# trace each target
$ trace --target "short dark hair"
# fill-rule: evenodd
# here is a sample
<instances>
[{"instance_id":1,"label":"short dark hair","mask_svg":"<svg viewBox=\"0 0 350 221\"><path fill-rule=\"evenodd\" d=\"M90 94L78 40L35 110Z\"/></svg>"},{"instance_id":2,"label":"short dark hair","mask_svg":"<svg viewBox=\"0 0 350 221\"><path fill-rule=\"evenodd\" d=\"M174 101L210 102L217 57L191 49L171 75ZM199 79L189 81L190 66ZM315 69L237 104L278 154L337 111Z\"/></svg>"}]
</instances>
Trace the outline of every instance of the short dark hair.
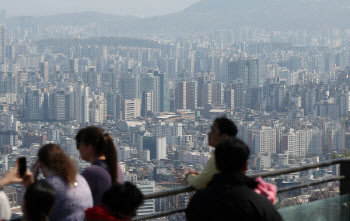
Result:
<instances>
[{"instance_id":1,"label":"short dark hair","mask_svg":"<svg viewBox=\"0 0 350 221\"><path fill-rule=\"evenodd\" d=\"M249 147L242 141L234 137L227 137L220 141L216 148L215 149L215 155L216 163L218 170L222 172L222 173L231 172L238 172L242 170L243 169L245 164L248 159L250 152Z\"/></svg>"},{"instance_id":2,"label":"short dark hair","mask_svg":"<svg viewBox=\"0 0 350 221\"><path fill-rule=\"evenodd\" d=\"M217 125L218 128L220 132L220 135L225 134L227 134L227 136L231 136L234 137L236 136L238 131L237 126L234 124L235 123L226 117L224 115L223 117L219 117L214 120L214 124Z\"/></svg>"},{"instance_id":3,"label":"short dark hair","mask_svg":"<svg viewBox=\"0 0 350 221\"><path fill-rule=\"evenodd\" d=\"M43 180L39 180L33 184L28 187L24 195L25 203L25 208L27 215L30 220L35 220L42 221L46 220L54 205L55 199L55 191L54 189L47 181Z\"/></svg>"},{"instance_id":4,"label":"short dark hair","mask_svg":"<svg viewBox=\"0 0 350 221\"><path fill-rule=\"evenodd\" d=\"M103 194L102 203L108 207L111 210L112 214L118 218L119 214L128 215L137 215L133 214L138 207L143 203L144 197L140 190L133 184L129 182L125 182L124 184L115 184Z\"/></svg>"}]
</instances>

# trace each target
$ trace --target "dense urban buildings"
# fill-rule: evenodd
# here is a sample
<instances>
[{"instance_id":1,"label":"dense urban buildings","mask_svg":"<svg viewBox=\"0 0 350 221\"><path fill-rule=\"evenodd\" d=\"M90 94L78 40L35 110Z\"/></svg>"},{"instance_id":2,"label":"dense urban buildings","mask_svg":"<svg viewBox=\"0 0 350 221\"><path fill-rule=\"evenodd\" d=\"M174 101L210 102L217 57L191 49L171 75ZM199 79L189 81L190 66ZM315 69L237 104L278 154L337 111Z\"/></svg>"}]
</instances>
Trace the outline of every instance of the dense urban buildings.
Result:
<instances>
[{"instance_id":1,"label":"dense urban buildings","mask_svg":"<svg viewBox=\"0 0 350 221\"><path fill-rule=\"evenodd\" d=\"M127 33L103 38L99 33L106 33L108 28L91 23L87 25L65 25L39 24L34 17L26 16L8 19L2 11L0 22L0 173L14 166L17 156L27 156L28 167L35 161L37 150L41 145L52 142L57 143L76 161L81 171L89 165L79 157L74 138L79 129L88 125L103 127L113 137L125 178L133 182L145 193L181 186L184 173L190 170L200 171L211 156L212 148L208 146L207 134L214 119L223 115L233 120L239 129L238 135L251 149L248 174L256 174L262 171L293 167L309 163L321 162L348 151L350 142L350 29L328 28L320 30L290 30L272 31L256 26L241 26L236 28L215 30L209 33L144 33L131 36ZM282 176L267 180L279 187L330 177L334 171L329 167L314 171ZM139 211L140 215L162 212L185 206L189 197L183 194L178 196L147 201ZM5 191L10 197L13 212L18 212L24 191L21 186L11 186ZM281 206L285 205L283 200L295 195L281 196ZM313 194L313 190L309 189L303 195Z\"/></svg>"}]
</instances>

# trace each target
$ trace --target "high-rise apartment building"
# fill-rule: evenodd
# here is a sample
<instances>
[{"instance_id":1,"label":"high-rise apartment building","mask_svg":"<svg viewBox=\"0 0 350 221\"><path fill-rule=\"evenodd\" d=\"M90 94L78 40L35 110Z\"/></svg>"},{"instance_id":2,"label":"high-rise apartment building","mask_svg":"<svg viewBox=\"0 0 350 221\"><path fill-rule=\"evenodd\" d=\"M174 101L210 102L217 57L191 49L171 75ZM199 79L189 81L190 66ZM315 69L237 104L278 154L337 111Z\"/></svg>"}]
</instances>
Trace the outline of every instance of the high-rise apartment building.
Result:
<instances>
[{"instance_id":1,"label":"high-rise apartment building","mask_svg":"<svg viewBox=\"0 0 350 221\"><path fill-rule=\"evenodd\" d=\"M143 136L142 139L142 147L143 151L148 150L149 150L150 154L150 159L156 159L157 157L156 146L157 138L154 136Z\"/></svg>"},{"instance_id":2,"label":"high-rise apartment building","mask_svg":"<svg viewBox=\"0 0 350 221\"><path fill-rule=\"evenodd\" d=\"M310 145L308 149L307 150L307 155L312 156L318 156L322 155L323 140L322 137L323 136L322 132L323 131L318 128L314 128L310 131L312 131L312 137Z\"/></svg>"},{"instance_id":3,"label":"high-rise apartment building","mask_svg":"<svg viewBox=\"0 0 350 221\"><path fill-rule=\"evenodd\" d=\"M227 89L225 92L225 100L227 108L231 109L229 110L234 110L235 106L234 105L234 89Z\"/></svg>"},{"instance_id":4,"label":"high-rise apartment building","mask_svg":"<svg viewBox=\"0 0 350 221\"><path fill-rule=\"evenodd\" d=\"M305 115L310 114L313 112L313 108L316 103L316 93L314 89L307 89L303 92L302 97L302 106L304 109L304 111Z\"/></svg>"},{"instance_id":5,"label":"high-rise apartment building","mask_svg":"<svg viewBox=\"0 0 350 221\"><path fill-rule=\"evenodd\" d=\"M141 106L141 116L145 117L155 112L155 95L153 90L149 91L143 91L142 95Z\"/></svg>"},{"instance_id":6,"label":"high-rise apartment building","mask_svg":"<svg viewBox=\"0 0 350 221\"><path fill-rule=\"evenodd\" d=\"M342 92L338 99L339 99L339 112L341 117L346 117L349 112L350 108L350 93L348 92Z\"/></svg>"},{"instance_id":7,"label":"high-rise apartment building","mask_svg":"<svg viewBox=\"0 0 350 221\"><path fill-rule=\"evenodd\" d=\"M74 159L79 160L80 155L78 149L76 147L76 143L75 139L65 137L65 138L62 139L62 144L63 148L65 148L67 154Z\"/></svg>"},{"instance_id":8,"label":"high-rise apartment building","mask_svg":"<svg viewBox=\"0 0 350 221\"><path fill-rule=\"evenodd\" d=\"M124 100L125 99L136 99L140 98L140 79L137 75L127 74L120 78L119 84L120 92Z\"/></svg>"},{"instance_id":9,"label":"high-rise apartment building","mask_svg":"<svg viewBox=\"0 0 350 221\"><path fill-rule=\"evenodd\" d=\"M165 73L160 73L156 71L154 72L154 76L160 77L159 78L159 111L161 112L165 112L170 111L170 95L169 78L169 74Z\"/></svg>"},{"instance_id":10,"label":"high-rise apartment building","mask_svg":"<svg viewBox=\"0 0 350 221\"><path fill-rule=\"evenodd\" d=\"M203 93L203 97L204 96L202 101L204 106L208 104L211 105L212 105L212 101L213 95L212 96L213 88L213 84L211 82L207 82L205 85Z\"/></svg>"},{"instance_id":11,"label":"high-rise apartment building","mask_svg":"<svg viewBox=\"0 0 350 221\"><path fill-rule=\"evenodd\" d=\"M90 111L90 122L93 123L101 123L105 122L107 113L106 109L107 103L105 98L101 96L99 96L90 103L91 108Z\"/></svg>"},{"instance_id":12,"label":"high-rise apartment building","mask_svg":"<svg viewBox=\"0 0 350 221\"><path fill-rule=\"evenodd\" d=\"M224 83L217 82L212 84L212 104L218 106L220 106L224 104Z\"/></svg>"},{"instance_id":13,"label":"high-rise apartment building","mask_svg":"<svg viewBox=\"0 0 350 221\"><path fill-rule=\"evenodd\" d=\"M156 140L156 159L158 160L162 159L166 159L167 157L167 152L166 147L167 149L166 137L157 137Z\"/></svg>"},{"instance_id":14,"label":"high-rise apartment building","mask_svg":"<svg viewBox=\"0 0 350 221\"><path fill-rule=\"evenodd\" d=\"M39 67L40 71L39 69L40 76L45 80L43 81L48 81L49 79L49 66L48 62L40 62L39 65Z\"/></svg>"},{"instance_id":15,"label":"high-rise apartment building","mask_svg":"<svg viewBox=\"0 0 350 221\"><path fill-rule=\"evenodd\" d=\"M101 74L94 69L96 68L89 68L89 70L82 73L82 77L84 84L92 88L97 88L101 87Z\"/></svg>"},{"instance_id":16,"label":"high-rise apartment building","mask_svg":"<svg viewBox=\"0 0 350 221\"><path fill-rule=\"evenodd\" d=\"M78 73L78 61L80 60L76 59L70 59L69 62L69 72L72 73Z\"/></svg>"},{"instance_id":17,"label":"high-rise apartment building","mask_svg":"<svg viewBox=\"0 0 350 221\"><path fill-rule=\"evenodd\" d=\"M143 161L146 162L150 161L150 150L147 150L147 149L143 151Z\"/></svg>"},{"instance_id":18,"label":"high-rise apartment building","mask_svg":"<svg viewBox=\"0 0 350 221\"><path fill-rule=\"evenodd\" d=\"M74 92L72 87L70 91L69 89L66 94L66 106L65 104L66 110L66 120L69 121L74 120L75 118L75 112L74 107L75 109L74 96Z\"/></svg>"},{"instance_id":19,"label":"high-rise apartment building","mask_svg":"<svg viewBox=\"0 0 350 221\"><path fill-rule=\"evenodd\" d=\"M3 130L6 131L12 131L16 132L18 131L18 127L20 123L16 118L15 119L13 114L10 114L4 117L4 126Z\"/></svg>"},{"instance_id":20,"label":"high-rise apartment building","mask_svg":"<svg viewBox=\"0 0 350 221\"><path fill-rule=\"evenodd\" d=\"M31 90L28 96L28 119L33 121L42 120L42 110L43 98L43 94L38 90Z\"/></svg>"},{"instance_id":21,"label":"high-rise apartment building","mask_svg":"<svg viewBox=\"0 0 350 221\"><path fill-rule=\"evenodd\" d=\"M123 103L123 120L128 121L129 121L141 116L141 100L139 99L125 99Z\"/></svg>"},{"instance_id":22,"label":"high-rise apartment building","mask_svg":"<svg viewBox=\"0 0 350 221\"><path fill-rule=\"evenodd\" d=\"M148 74L145 74L140 77L140 92L142 97L144 92L149 93L152 91L153 97L154 97L152 107L153 108L152 111L155 112L159 112L160 92L160 86L159 77L155 76L151 73L146 73ZM145 105L147 104L143 104L141 105Z\"/></svg>"},{"instance_id":23,"label":"high-rise apartment building","mask_svg":"<svg viewBox=\"0 0 350 221\"><path fill-rule=\"evenodd\" d=\"M232 89L234 89L234 104L235 108L243 108L245 107L245 103L246 99L245 100L246 94L246 92L244 86L244 82L243 84L242 80L236 80L238 81L234 81L232 85Z\"/></svg>"},{"instance_id":24,"label":"high-rise apartment building","mask_svg":"<svg viewBox=\"0 0 350 221\"><path fill-rule=\"evenodd\" d=\"M52 120L59 121L65 121L66 119L66 96L65 91L61 91L58 91L50 95L50 103L49 107L52 111Z\"/></svg>"},{"instance_id":25,"label":"high-rise apartment building","mask_svg":"<svg viewBox=\"0 0 350 221\"><path fill-rule=\"evenodd\" d=\"M60 133L61 133L59 129L52 129L48 131L48 133L47 140L49 141L53 141L57 143L60 143Z\"/></svg>"},{"instance_id":26,"label":"high-rise apartment building","mask_svg":"<svg viewBox=\"0 0 350 221\"><path fill-rule=\"evenodd\" d=\"M5 61L5 30L4 26L0 24L0 63L4 63Z\"/></svg>"},{"instance_id":27,"label":"high-rise apartment building","mask_svg":"<svg viewBox=\"0 0 350 221\"><path fill-rule=\"evenodd\" d=\"M175 109L188 109L195 110L197 107L197 97L198 83L195 81L192 81L188 82L179 82L175 90Z\"/></svg>"},{"instance_id":28,"label":"high-rise apartment building","mask_svg":"<svg viewBox=\"0 0 350 221\"><path fill-rule=\"evenodd\" d=\"M249 88L246 94L245 101L246 105L244 106L254 109L259 110L261 109L261 105L263 96L263 92L262 87L251 87L253 88Z\"/></svg>"},{"instance_id":29,"label":"high-rise apartment building","mask_svg":"<svg viewBox=\"0 0 350 221\"><path fill-rule=\"evenodd\" d=\"M241 58L236 60L232 60L228 62L227 75L227 79L229 83L231 83L236 80L242 80L244 85L244 88L254 87L258 87L259 85L259 59L257 58Z\"/></svg>"},{"instance_id":30,"label":"high-rise apartment building","mask_svg":"<svg viewBox=\"0 0 350 221\"><path fill-rule=\"evenodd\" d=\"M80 123L89 122L90 117L89 116L89 99L90 89L88 86L78 85L77 86L74 92L75 96L74 94L75 109L74 107L75 115L75 120Z\"/></svg>"},{"instance_id":31,"label":"high-rise apartment building","mask_svg":"<svg viewBox=\"0 0 350 221\"><path fill-rule=\"evenodd\" d=\"M270 155L276 153L276 129L270 128L272 127L267 127L263 126L261 130L257 132L254 136L255 142L255 153L258 154L266 154Z\"/></svg>"},{"instance_id":32,"label":"high-rise apartment building","mask_svg":"<svg viewBox=\"0 0 350 221\"><path fill-rule=\"evenodd\" d=\"M197 108L198 102L198 83L195 81L189 81L191 82L187 82L187 89L186 93L187 93L186 97L187 101L186 100L187 105L187 109L195 110Z\"/></svg>"},{"instance_id":33,"label":"high-rise apartment building","mask_svg":"<svg viewBox=\"0 0 350 221\"><path fill-rule=\"evenodd\" d=\"M199 77L197 80L198 84L197 95L197 106L200 107L204 107L204 97L205 85L207 81L207 78L205 77Z\"/></svg>"},{"instance_id":34,"label":"high-rise apartment building","mask_svg":"<svg viewBox=\"0 0 350 221\"><path fill-rule=\"evenodd\" d=\"M288 133L283 134L282 139L282 152L288 151L289 156L292 157L304 157L308 155L310 156L321 155L322 153L322 131L317 128L313 128L315 129L310 129L300 130L294 131L294 129L290 129Z\"/></svg>"},{"instance_id":35,"label":"high-rise apartment building","mask_svg":"<svg viewBox=\"0 0 350 221\"><path fill-rule=\"evenodd\" d=\"M175 109L185 109L187 108L186 103L187 99L186 98L187 93L186 92L186 82L179 82L175 90L175 103L174 105Z\"/></svg>"},{"instance_id":36,"label":"high-rise apartment building","mask_svg":"<svg viewBox=\"0 0 350 221\"><path fill-rule=\"evenodd\" d=\"M345 130L339 125L337 125L327 129L327 131L325 135L326 136L328 137L328 150L333 151L344 151L345 149Z\"/></svg>"}]
</instances>

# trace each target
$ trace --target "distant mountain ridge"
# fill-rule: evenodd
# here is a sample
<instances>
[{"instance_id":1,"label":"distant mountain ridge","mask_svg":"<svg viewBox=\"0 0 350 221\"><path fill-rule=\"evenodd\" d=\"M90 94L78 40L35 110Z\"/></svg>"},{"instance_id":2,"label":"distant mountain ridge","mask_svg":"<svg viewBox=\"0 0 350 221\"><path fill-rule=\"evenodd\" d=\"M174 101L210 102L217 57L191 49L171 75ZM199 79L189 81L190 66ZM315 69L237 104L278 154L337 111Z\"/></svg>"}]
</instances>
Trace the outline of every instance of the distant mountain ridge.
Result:
<instances>
[{"instance_id":1,"label":"distant mountain ridge","mask_svg":"<svg viewBox=\"0 0 350 221\"><path fill-rule=\"evenodd\" d=\"M52 24L59 25L82 25L92 23L105 26L112 32L157 32L161 31L172 32L215 31L213 30L225 29L248 25L252 25L261 27L274 29L295 28L312 28L318 26L327 26L350 27L350 1L338 0L202 0L177 13L143 19L131 16L119 16L93 12L74 13L49 16L37 17L33 20L38 24L47 25Z\"/></svg>"},{"instance_id":2,"label":"distant mountain ridge","mask_svg":"<svg viewBox=\"0 0 350 221\"><path fill-rule=\"evenodd\" d=\"M49 16L44 16L36 17L34 21L39 24L46 25L50 24L50 25L54 24L59 25L85 25L91 23L110 23L119 21L126 22L136 22L141 20L142 19L132 16L123 16L108 14L101 13L97 12L87 11L88 12L72 13L60 14Z\"/></svg>"},{"instance_id":3,"label":"distant mountain ridge","mask_svg":"<svg viewBox=\"0 0 350 221\"><path fill-rule=\"evenodd\" d=\"M90 11L75 13L67 13L45 16L33 17L33 23L41 25L87 25L93 23L100 24L104 24L120 22L126 24L138 22L143 19L132 16L122 16L102 13ZM12 24L16 24L18 25L20 21L20 17L15 17L8 20Z\"/></svg>"},{"instance_id":4,"label":"distant mountain ridge","mask_svg":"<svg viewBox=\"0 0 350 221\"><path fill-rule=\"evenodd\" d=\"M149 18L150 23L154 23L157 20L163 23L163 27L170 25L166 23L175 24L174 29L179 29L181 24L186 30L195 30L202 31L236 27L238 26L251 25L269 28L296 28L294 27L307 28L314 27L320 25L332 25L346 27L350 27L350 1L336 0L203 0L198 2L178 13L157 18ZM176 25L176 19L180 25Z\"/></svg>"}]
</instances>

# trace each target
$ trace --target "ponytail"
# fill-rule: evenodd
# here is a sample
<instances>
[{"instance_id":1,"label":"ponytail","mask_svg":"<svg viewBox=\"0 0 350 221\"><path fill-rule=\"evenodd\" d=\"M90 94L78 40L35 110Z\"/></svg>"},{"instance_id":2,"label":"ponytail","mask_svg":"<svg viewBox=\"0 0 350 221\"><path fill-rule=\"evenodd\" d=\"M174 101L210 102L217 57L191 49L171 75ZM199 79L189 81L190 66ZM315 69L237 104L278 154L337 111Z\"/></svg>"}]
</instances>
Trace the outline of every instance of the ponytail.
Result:
<instances>
[{"instance_id":1,"label":"ponytail","mask_svg":"<svg viewBox=\"0 0 350 221\"><path fill-rule=\"evenodd\" d=\"M104 136L104 154L106 158L106 162L110 170L110 174L112 179L112 184L117 183L118 178L117 159L117 152L111 136L109 134L105 133Z\"/></svg>"}]
</instances>

